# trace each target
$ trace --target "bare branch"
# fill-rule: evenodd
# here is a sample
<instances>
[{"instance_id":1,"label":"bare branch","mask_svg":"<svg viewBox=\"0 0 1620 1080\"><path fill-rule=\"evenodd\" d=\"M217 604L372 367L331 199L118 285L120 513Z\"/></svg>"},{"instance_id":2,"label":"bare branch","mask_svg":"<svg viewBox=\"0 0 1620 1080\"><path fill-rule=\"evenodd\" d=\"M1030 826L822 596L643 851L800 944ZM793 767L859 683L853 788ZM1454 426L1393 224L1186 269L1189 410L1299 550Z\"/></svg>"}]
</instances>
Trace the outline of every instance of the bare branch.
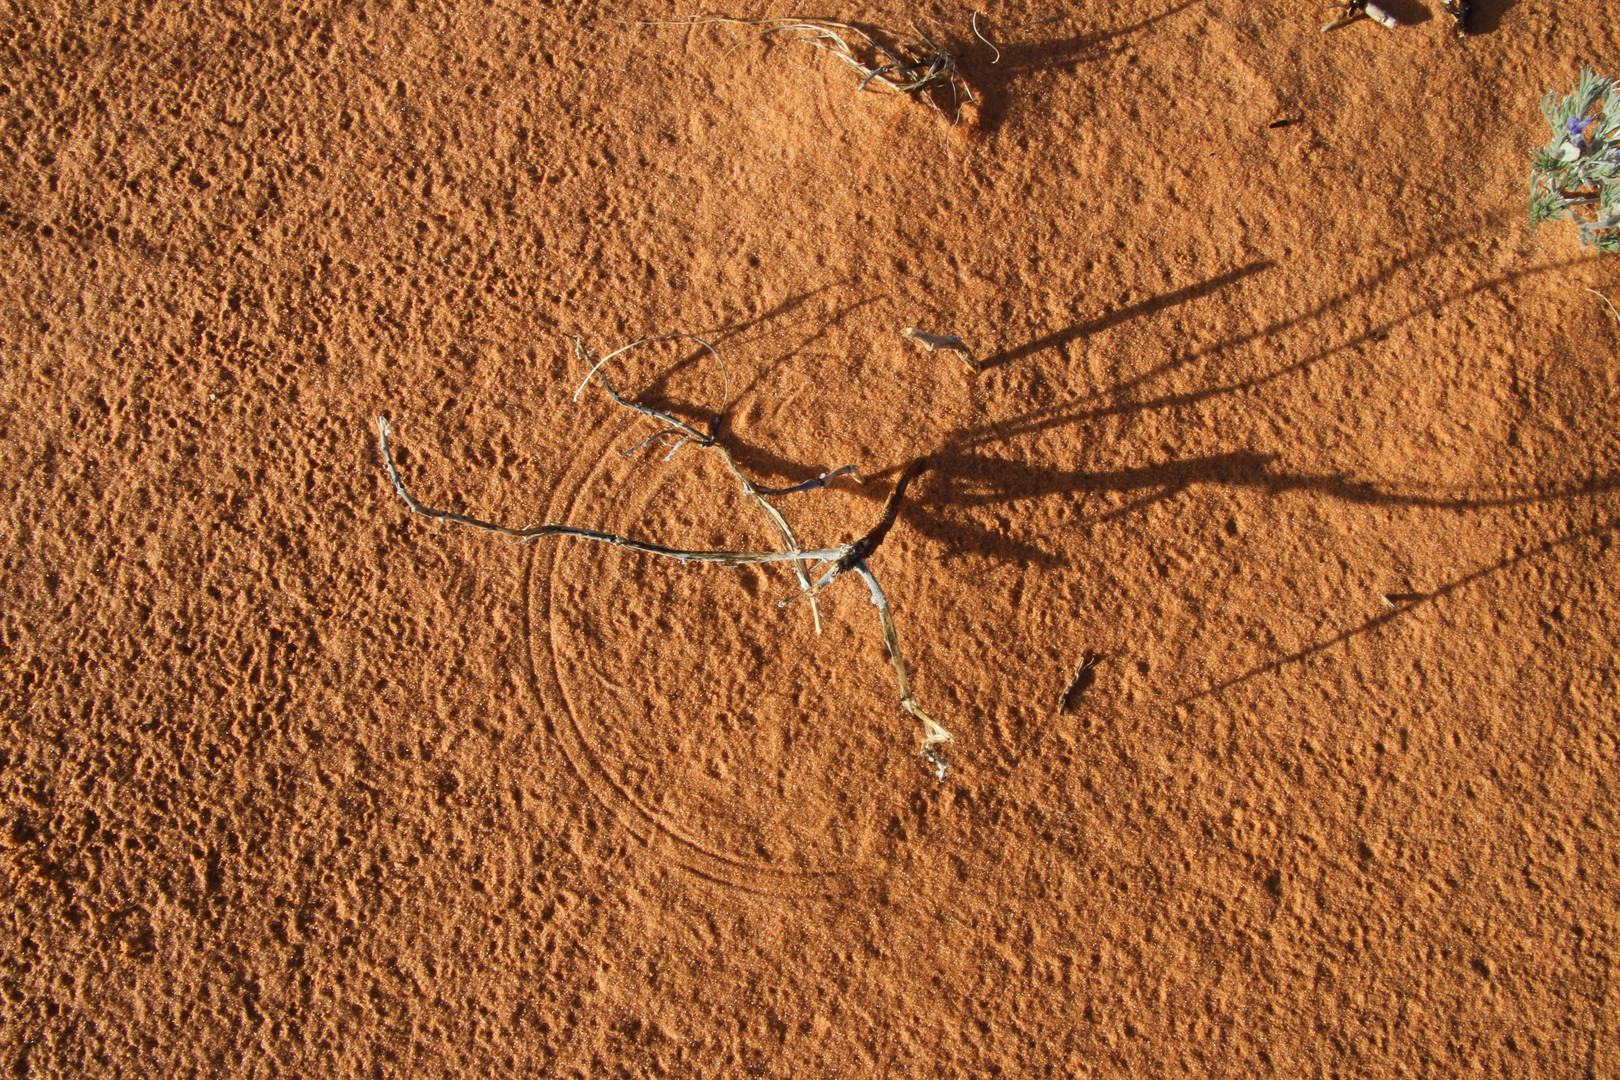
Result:
<instances>
[{"instance_id":1,"label":"bare branch","mask_svg":"<svg viewBox=\"0 0 1620 1080\"><path fill-rule=\"evenodd\" d=\"M798 550L799 543L789 524L777 508L768 501L754 483L741 471L725 448L716 443L710 447L718 452L727 467L743 486L744 491L768 517L789 549ZM804 560L794 559L792 565L803 589L807 591L811 588L808 568ZM822 632L819 604L812 597L811 602L812 619L815 631L818 637Z\"/></svg>"},{"instance_id":2,"label":"bare branch","mask_svg":"<svg viewBox=\"0 0 1620 1080\"><path fill-rule=\"evenodd\" d=\"M951 734L924 711L912 693L906 668L900 648L898 635L887 598L876 578L865 562L861 561L853 567L867 584L874 604L878 607L883 636L898 681L902 706L922 722L924 733L921 752L934 763L942 780L944 773L944 758L934 749L937 745L953 741Z\"/></svg>"},{"instance_id":3,"label":"bare branch","mask_svg":"<svg viewBox=\"0 0 1620 1080\"><path fill-rule=\"evenodd\" d=\"M755 486L755 492L760 495L782 496L815 490L827 486L835 479L843 475L856 473L856 466L847 465L822 474L818 477L789 487L776 489ZM854 475L855 482L860 483L859 475Z\"/></svg>"},{"instance_id":4,"label":"bare branch","mask_svg":"<svg viewBox=\"0 0 1620 1080\"><path fill-rule=\"evenodd\" d=\"M443 520L510 537L522 542L557 536L567 536L607 543L643 553L671 558L681 562L710 562L731 566L784 561L826 561L839 559L847 549L839 548L777 552L749 552L676 549L600 531L555 524L546 524L517 529L450 511L431 509L417 501L405 486L392 459L388 443L392 430L386 418L378 417L380 448L387 473L396 491L412 512L436 520Z\"/></svg>"},{"instance_id":5,"label":"bare branch","mask_svg":"<svg viewBox=\"0 0 1620 1080\"><path fill-rule=\"evenodd\" d=\"M617 350L596 363L575 396L576 402L579 394L594 376L615 403L667 425L683 433L689 438L706 446L711 445L715 438L714 430L707 434L700 431L667 412L655 409L623 397L610 384L602 367L609 360L640 344L677 338L691 338L712 349L707 343L690 335L665 335L658 337L648 338ZM589 363L590 352L579 339L575 338L576 351ZM711 426L716 430L724 410L724 401L721 410L717 412ZM724 368L722 361L723 385L725 385Z\"/></svg>"},{"instance_id":6,"label":"bare branch","mask_svg":"<svg viewBox=\"0 0 1620 1080\"><path fill-rule=\"evenodd\" d=\"M888 600L866 561L880 547L896 520L908 484L930 464L926 458L913 461L899 475L877 522L858 540L833 548L803 549L783 515L765 496L799 493L824 487L837 477L854 472L854 466L843 466L809 481L783 489L761 488L748 477L718 440L725 409L716 414L710 433L705 433L666 412L623 397L612 386L602 368L606 362L638 344L683 338L698 341L719 361L718 354L703 340L683 333L647 338L617 350L592 365L586 384L594 377L615 403L665 425L636 449L657 438L679 436L675 449L689 441L717 452L725 465L775 527L787 550L770 552L678 549L607 532L558 524L514 528L452 511L429 508L418 501L406 486L390 451L391 426L385 417L377 417L379 448L390 484L412 513L510 537L519 542L552 537L571 537L610 544L640 553L689 562L715 563L732 566L781 562L791 563L802 589L781 604L801 596L810 599L817 633L822 629L815 595L845 573L853 570L866 581L874 604L878 608L883 637L897 679L902 707L923 723L922 754L942 781L948 765L940 746L953 737L924 711L912 692ZM827 567L815 583L810 581L811 567ZM589 362L591 352L576 338L578 353Z\"/></svg>"},{"instance_id":7,"label":"bare branch","mask_svg":"<svg viewBox=\"0 0 1620 1080\"><path fill-rule=\"evenodd\" d=\"M595 363L573 395L573 400L577 402L580 395L590 380L609 361L641 345L670 340L692 340L703 346L721 367L723 386L722 403L716 415L723 415L729 403L729 379L724 362L712 345L702 338L695 335L683 333L673 333L644 338L614 350ZM588 359L589 352L577 336L574 340L577 350Z\"/></svg>"},{"instance_id":8,"label":"bare branch","mask_svg":"<svg viewBox=\"0 0 1620 1080\"><path fill-rule=\"evenodd\" d=\"M632 449L631 453L664 434L675 432L685 435L670 451L670 457L689 439L704 447L718 450L728 468L743 486L745 494L752 498L771 521L789 550L795 550L800 546L790 527L778 510L764 499L753 483L739 468L727 452L716 441L730 392L724 362L710 344L694 335L669 334L646 338L614 351L593 365L581 391L593 375L615 403L665 424L672 425ZM723 381L723 407L715 416L708 434L700 433L671 414L624 398L611 385L603 368L607 361L638 345L676 339L693 340L704 346L721 366ZM803 589L810 589L808 572L802 560L793 559L793 567ZM822 632L819 606L812 601L812 618L816 634ZM590 351L577 336L574 340L577 353L589 363Z\"/></svg>"}]
</instances>

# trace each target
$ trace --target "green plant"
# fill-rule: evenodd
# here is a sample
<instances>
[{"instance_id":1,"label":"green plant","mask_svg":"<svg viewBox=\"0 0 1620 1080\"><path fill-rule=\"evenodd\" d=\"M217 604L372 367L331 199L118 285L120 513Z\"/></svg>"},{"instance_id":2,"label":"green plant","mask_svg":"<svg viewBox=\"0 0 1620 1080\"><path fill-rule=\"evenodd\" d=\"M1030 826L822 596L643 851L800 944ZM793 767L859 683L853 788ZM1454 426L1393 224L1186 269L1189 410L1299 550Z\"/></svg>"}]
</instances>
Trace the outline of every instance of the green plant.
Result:
<instances>
[{"instance_id":1,"label":"green plant","mask_svg":"<svg viewBox=\"0 0 1620 1080\"><path fill-rule=\"evenodd\" d=\"M1620 83L1583 67L1573 94L1563 96L1550 91L1541 102L1542 113L1554 132L1552 142L1532 154L1530 216L1531 228L1564 215L1577 224L1582 242L1608 252L1620 252L1620 150Z\"/></svg>"}]
</instances>

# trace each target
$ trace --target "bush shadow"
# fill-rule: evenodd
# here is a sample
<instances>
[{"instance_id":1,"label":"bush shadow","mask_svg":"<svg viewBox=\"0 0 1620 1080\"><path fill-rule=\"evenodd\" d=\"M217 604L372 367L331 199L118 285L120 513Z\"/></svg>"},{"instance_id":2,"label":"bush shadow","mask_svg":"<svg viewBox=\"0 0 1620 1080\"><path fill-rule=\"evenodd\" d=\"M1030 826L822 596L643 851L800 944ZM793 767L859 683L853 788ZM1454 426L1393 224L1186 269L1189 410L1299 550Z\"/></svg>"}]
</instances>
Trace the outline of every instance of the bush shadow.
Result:
<instances>
[{"instance_id":1,"label":"bush shadow","mask_svg":"<svg viewBox=\"0 0 1620 1080\"><path fill-rule=\"evenodd\" d=\"M1045 41L1005 44L986 39L956 43L958 67L977 94L980 106L979 125L986 133L995 130L1005 119L1019 77L1043 71L1074 73L1080 64L1121 52L1127 46L1111 42L1134 34L1199 4L1203 0L1181 0L1169 8L1130 25Z\"/></svg>"}]
</instances>

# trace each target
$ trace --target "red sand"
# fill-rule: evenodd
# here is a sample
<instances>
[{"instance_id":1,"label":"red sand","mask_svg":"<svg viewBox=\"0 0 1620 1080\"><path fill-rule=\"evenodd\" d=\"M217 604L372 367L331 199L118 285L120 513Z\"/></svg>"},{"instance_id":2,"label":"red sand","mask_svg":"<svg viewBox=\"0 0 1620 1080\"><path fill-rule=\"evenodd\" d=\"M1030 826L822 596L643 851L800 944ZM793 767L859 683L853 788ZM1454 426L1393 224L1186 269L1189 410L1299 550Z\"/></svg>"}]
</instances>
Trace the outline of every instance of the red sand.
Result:
<instances>
[{"instance_id":1,"label":"red sand","mask_svg":"<svg viewBox=\"0 0 1620 1080\"><path fill-rule=\"evenodd\" d=\"M830 55L731 29L639 26L690 10L621 5L45 6L0 14L0 530L1 1062L17 1076L1612 1076L1620 1072L1616 528L1620 528L1620 327L1592 287L1620 303L1620 261L1580 249L1570 227L1526 231L1527 150L1546 139L1536 101L1589 61L1620 75L1610 4L1476 2L1478 35L1459 43L1435 0L1390 6L1413 26L1321 32L1314 5L1228 2L986 8L1000 64L967 33L970 8L884 6L819 13L949 36L984 100L979 125L952 130L915 102L863 93ZM372 419L395 421L402 471L423 500L518 525L551 520L693 546L771 546L772 534L710 453L619 455L656 429L578 385L571 334L600 350L676 329L708 336L730 369L727 445L760 481L781 487L853 463L869 482L778 500L806 544L842 544L867 529L900 466L933 455L872 567L890 594L919 699L956 737L943 783L927 773L859 582L828 591L819 638L785 571L686 567L571 539L525 545L409 516L383 476ZM618 384L695 417L717 399L715 371L673 346L631 355ZM989 362L981 374L899 337L902 325L961 335ZM1086 652L1103 657L1071 712L1057 700Z\"/></svg>"}]
</instances>

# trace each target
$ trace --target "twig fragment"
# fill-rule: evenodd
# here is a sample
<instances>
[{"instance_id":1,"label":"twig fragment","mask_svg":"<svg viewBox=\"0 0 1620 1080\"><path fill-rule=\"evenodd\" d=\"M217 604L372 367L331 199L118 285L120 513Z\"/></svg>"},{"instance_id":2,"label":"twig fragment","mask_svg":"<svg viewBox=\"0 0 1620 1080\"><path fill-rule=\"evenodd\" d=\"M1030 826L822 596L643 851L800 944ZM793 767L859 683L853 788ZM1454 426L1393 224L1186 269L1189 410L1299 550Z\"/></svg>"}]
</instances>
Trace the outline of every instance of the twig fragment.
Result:
<instances>
[{"instance_id":1,"label":"twig fragment","mask_svg":"<svg viewBox=\"0 0 1620 1080\"><path fill-rule=\"evenodd\" d=\"M724 17L696 17L676 23L680 25L723 24L755 29L761 37L773 34L790 34L802 42L831 53L861 76L857 90L873 89L915 96L954 125L961 117L962 97L976 106L977 99L958 67L954 55L918 31L920 42L913 45L885 44L877 30L871 32L853 24L821 19L787 17L753 20ZM953 113L947 116L933 92L949 90Z\"/></svg>"},{"instance_id":2,"label":"twig fragment","mask_svg":"<svg viewBox=\"0 0 1620 1080\"><path fill-rule=\"evenodd\" d=\"M909 483L930 464L925 457L910 462L899 476L887 500L881 517L862 537L844 547L842 554L810 589L780 601L779 606L784 606L800 596L813 597L846 572L854 572L867 583L872 602L878 608L883 637L899 687L902 706L923 724L923 738L919 752L929 763L938 780L944 780L949 762L939 746L954 740L951 734L926 713L913 694L889 603L881 586L866 561L881 545L898 517L899 508Z\"/></svg>"},{"instance_id":3,"label":"twig fragment","mask_svg":"<svg viewBox=\"0 0 1620 1080\"><path fill-rule=\"evenodd\" d=\"M813 597L844 573L855 569L880 546L897 517L900 503L910 482L927 464L927 459L921 458L910 462L900 475L886 502L882 517L866 534L844 547L841 554L818 581L804 592L790 596L779 602L778 607L784 606L800 596Z\"/></svg>"},{"instance_id":4,"label":"twig fragment","mask_svg":"<svg viewBox=\"0 0 1620 1080\"><path fill-rule=\"evenodd\" d=\"M1103 656L1087 649L1083 654L1076 672L1059 698L1059 713L1068 712L1085 692L1095 681L1095 669Z\"/></svg>"},{"instance_id":5,"label":"twig fragment","mask_svg":"<svg viewBox=\"0 0 1620 1080\"><path fill-rule=\"evenodd\" d=\"M1331 8L1339 8L1343 11L1330 22L1322 27L1322 32L1326 33L1350 24L1364 16L1388 29L1395 29L1400 25L1398 20L1389 12L1370 0L1343 0L1326 5Z\"/></svg>"},{"instance_id":6,"label":"twig fragment","mask_svg":"<svg viewBox=\"0 0 1620 1080\"><path fill-rule=\"evenodd\" d=\"M857 484L861 482L854 465L846 465L822 474L817 477L789 487L775 488L755 487L756 494L770 496L782 496L815 490L826 486L839 477L850 474Z\"/></svg>"},{"instance_id":7,"label":"twig fragment","mask_svg":"<svg viewBox=\"0 0 1620 1080\"><path fill-rule=\"evenodd\" d=\"M1616 321L1617 325L1620 325L1620 311L1617 311L1613 303L1609 301L1606 295L1595 289L1588 287L1585 290L1592 293L1600 298L1608 308Z\"/></svg>"},{"instance_id":8,"label":"twig fragment","mask_svg":"<svg viewBox=\"0 0 1620 1080\"><path fill-rule=\"evenodd\" d=\"M701 338L686 334L669 334L645 338L614 351L591 365L591 352L578 337L574 339L576 354L591 367L581 391L593 376L615 403L670 426L650 438L659 438L672 432L682 435L666 456L666 461L688 441L695 441L701 446L718 451L728 468L742 485L746 495L753 499L770 520L789 550L797 549L799 544L788 523L774 506L767 502L717 441L726 405L729 401L729 383L724 361L709 343ZM640 345L678 339L698 341L721 366L723 385L722 406L711 422L709 434L700 432L670 414L622 397L609 382L604 367L608 361ZM793 559L793 568L803 587L809 588L808 566L801 559ZM811 609L815 633L820 636L822 629L819 606L812 600ZM633 453L648 443L649 439L626 453Z\"/></svg>"},{"instance_id":9,"label":"twig fragment","mask_svg":"<svg viewBox=\"0 0 1620 1080\"><path fill-rule=\"evenodd\" d=\"M741 470L724 447L716 443L711 447L718 452L727 468L742 485L745 495L752 499L770 520L785 544L791 549L798 549L799 542L785 518L779 511ZM804 559L794 559L792 565L802 587L808 588L810 583L808 566ZM819 606L812 598L811 609L815 633L819 636L822 632L822 627Z\"/></svg>"},{"instance_id":10,"label":"twig fragment","mask_svg":"<svg viewBox=\"0 0 1620 1080\"><path fill-rule=\"evenodd\" d=\"M709 562L732 566L760 563L805 560L819 563L839 559L847 552L845 547L804 551L762 552L675 549L606 532L557 524L548 524L514 528L486 521L456 512L434 509L421 504L407 489L392 458L389 442L393 430L387 418L379 417L377 421L379 436L379 448L384 460L385 470L394 488L411 512L435 520L442 520L509 537L521 542L557 536L566 536L608 543L642 553L671 558L681 562Z\"/></svg>"},{"instance_id":11,"label":"twig fragment","mask_svg":"<svg viewBox=\"0 0 1620 1080\"><path fill-rule=\"evenodd\" d=\"M868 585L873 604L878 608L884 641L899 685L902 706L923 724L923 738L919 752L930 764L938 780L943 781L948 768L948 759L939 747L954 740L953 736L926 713L911 692L908 675L899 644L898 634L886 595L863 559L852 567Z\"/></svg>"},{"instance_id":12,"label":"twig fragment","mask_svg":"<svg viewBox=\"0 0 1620 1080\"><path fill-rule=\"evenodd\" d=\"M998 64L1001 57L999 48L989 41L979 29L977 23L979 12L974 11L970 20L971 29L975 36L995 53L995 58L988 62L992 65Z\"/></svg>"},{"instance_id":13,"label":"twig fragment","mask_svg":"<svg viewBox=\"0 0 1620 1080\"><path fill-rule=\"evenodd\" d=\"M629 351L642 345L669 340L688 340L699 343L721 367L723 389L721 405L716 415L723 415L729 402L729 377L723 360L713 346L701 337L683 332L652 336L640 339L617 349L595 362L573 395L573 399L576 403L584 389L608 362ZM659 415L620 398L609 389L609 393L617 403L649 415ZM588 357L588 351L577 336L574 340L578 355ZM687 426L670 418L673 425L683 428ZM699 438L704 436L694 431L693 436Z\"/></svg>"},{"instance_id":14,"label":"twig fragment","mask_svg":"<svg viewBox=\"0 0 1620 1080\"><path fill-rule=\"evenodd\" d=\"M901 328L901 335L918 343L931 353L937 350L944 350L954 352L961 356L976 373L982 368L971 350L958 335L938 335L925 332L915 327L908 327Z\"/></svg>"}]
</instances>

